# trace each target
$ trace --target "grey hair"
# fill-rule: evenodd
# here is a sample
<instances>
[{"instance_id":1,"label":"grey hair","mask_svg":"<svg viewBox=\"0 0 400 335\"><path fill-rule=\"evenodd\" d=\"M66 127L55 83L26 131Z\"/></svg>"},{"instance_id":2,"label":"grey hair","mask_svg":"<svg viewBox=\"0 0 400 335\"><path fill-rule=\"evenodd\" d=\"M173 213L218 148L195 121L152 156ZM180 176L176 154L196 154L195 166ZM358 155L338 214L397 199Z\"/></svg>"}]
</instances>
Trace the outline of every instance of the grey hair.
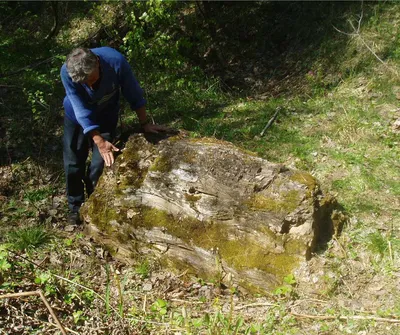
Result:
<instances>
[{"instance_id":1,"label":"grey hair","mask_svg":"<svg viewBox=\"0 0 400 335\"><path fill-rule=\"evenodd\" d=\"M68 55L66 61L66 65L67 71L73 82L81 83L87 81L88 77L93 71L96 68L98 59L96 55L89 49L85 48L76 48Z\"/></svg>"}]
</instances>

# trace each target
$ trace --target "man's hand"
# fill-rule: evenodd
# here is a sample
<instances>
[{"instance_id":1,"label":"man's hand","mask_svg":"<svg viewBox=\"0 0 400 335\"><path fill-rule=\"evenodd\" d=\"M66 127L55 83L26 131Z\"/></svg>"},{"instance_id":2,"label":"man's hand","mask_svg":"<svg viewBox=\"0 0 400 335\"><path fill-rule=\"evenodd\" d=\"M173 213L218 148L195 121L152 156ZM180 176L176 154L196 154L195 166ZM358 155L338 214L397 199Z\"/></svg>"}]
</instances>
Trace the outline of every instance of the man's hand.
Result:
<instances>
[{"instance_id":1,"label":"man's hand","mask_svg":"<svg viewBox=\"0 0 400 335\"><path fill-rule=\"evenodd\" d=\"M144 132L147 133L154 133L165 132L169 129L168 128L162 125L152 124L148 123L142 126Z\"/></svg>"},{"instance_id":2,"label":"man's hand","mask_svg":"<svg viewBox=\"0 0 400 335\"><path fill-rule=\"evenodd\" d=\"M114 157L113 152L115 151L119 151L119 149L109 142L103 138L98 130L97 129L92 131L89 134L92 138L95 144L98 148L101 155L106 165L107 166L111 166L114 162Z\"/></svg>"},{"instance_id":3,"label":"man's hand","mask_svg":"<svg viewBox=\"0 0 400 335\"><path fill-rule=\"evenodd\" d=\"M142 106L136 110L137 115L139 120L139 122L142 128L145 133L155 133L164 132L168 131L168 128L164 126L151 123L148 119L146 111L146 106Z\"/></svg>"},{"instance_id":4,"label":"man's hand","mask_svg":"<svg viewBox=\"0 0 400 335\"><path fill-rule=\"evenodd\" d=\"M114 157L113 153L114 151L118 151L120 150L111 143L107 141L102 138L101 140L97 140L95 143L97 146L101 155L105 162L106 166L111 166L114 162Z\"/></svg>"}]
</instances>

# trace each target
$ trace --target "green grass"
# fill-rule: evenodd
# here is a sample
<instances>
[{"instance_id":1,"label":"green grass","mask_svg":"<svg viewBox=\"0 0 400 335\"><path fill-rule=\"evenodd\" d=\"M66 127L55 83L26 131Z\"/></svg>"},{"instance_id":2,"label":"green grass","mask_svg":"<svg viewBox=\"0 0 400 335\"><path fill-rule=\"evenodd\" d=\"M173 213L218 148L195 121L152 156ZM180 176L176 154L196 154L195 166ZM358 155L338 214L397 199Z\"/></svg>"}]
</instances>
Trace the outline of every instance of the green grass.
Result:
<instances>
[{"instance_id":1,"label":"green grass","mask_svg":"<svg viewBox=\"0 0 400 335\"><path fill-rule=\"evenodd\" d=\"M145 260L141 262L135 267L135 272L143 278L148 278L150 274L151 268L150 264L148 260Z\"/></svg>"},{"instance_id":2,"label":"green grass","mask_svg":"<svg viewBox=\"0 0 400 335\"><path fill-rule=\"evenodd\" d=\"M9 232L7 238L8 242L11 244L14 249L22 251L29 250L41 247L50 242L51 236L47 230L44 227L38 226L23 228Z\"/></svg>"},{"instance_id":3,"label":"green grass","mask_svg":"<svg viewBox=\"0 0 400 335\"><path fill-rule=\"evenodd\" d=\"M44 200L51 196L54 192L54 190L50 187L45 187L43 188L37 189L29 191L27 191L24 195L24 199L34 203L39 201Z\"/></svg>"}]
</instances>

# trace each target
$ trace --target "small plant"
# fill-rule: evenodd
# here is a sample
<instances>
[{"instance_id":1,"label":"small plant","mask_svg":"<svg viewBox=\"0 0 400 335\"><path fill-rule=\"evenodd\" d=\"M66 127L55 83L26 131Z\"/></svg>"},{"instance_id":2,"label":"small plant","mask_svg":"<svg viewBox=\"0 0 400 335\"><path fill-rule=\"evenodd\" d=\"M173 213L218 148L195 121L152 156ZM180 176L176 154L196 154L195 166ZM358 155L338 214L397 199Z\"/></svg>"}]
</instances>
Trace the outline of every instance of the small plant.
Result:
<instances>
[{"instance_id":1,"label":"small plant","mask_svg":"<svg viewBox=\"0 0 400 335\"><path fill-rule=\"evenodd\" d=\"M148 261L146 260L142 262L135 268L135 272L141 276L143 278L148 278L150 273L150 265Z\"/></svg>"},{"instance_id":2,"label":"small plant","mask_svg":"<svg viewBox=\"0 0 400 335\"><path fill-rule=\"evenodd\" d=\"M36 189L31 191L27 191L24 196L24 199L29 201L33 203L39 201L43 200L52 195L53 194L53 190L50 188L43 188L39 189Z\"/></svg>"},{"instance_id":3,"label":"small plant","mask_svg":"<svg viewBox=\"0 0 400 335\"><path fill-rule=\"evenodd\" d=\"M87 291L82 292L82 297L85 302L90 305L93 301L95 297L94 294L94 292L90 290L85 290Z\"/></svg>"},{"instance_id":4,"label":"small plant","mask_svg":"<svg viewBox=\"0 0 400 335\"><path fill-rule=\"evenodd\" d=\"M384 255L388 248L388 241L383 237L381 233L377 232L368 235L368 246L370 250L382 256Z\"/></svg>"},{"instance_id":5,"label":"small plant","mask_svg":"<svg viewBox=\"0 0 400 335\"><path fill-rule=\"evenodd\" d=\"M285 284L281 286L274 290L274 294L281 297L288 297L293 296L294 292L294 286L296 285L296 281L294 275L292 274L287 275L289 276L284 277L284 280Z\"/></svg>"},{"instance_id":6,"label":"small plant","mask_svg":"<svg viewBox=\"0 0 400 335\"><path fill-rule=\"evenodd\" d=\"M167 314L168 305L166 301L162 299L158 299L152 304L151 309L152 311L162 317Z\"/></svg>"},{"instance_id":7,"label":"small plant","mask_svg":"<svg viewBox=\"0 0 400 335\"><path fill-rule=\"evenodd\" d=\"M72 238L66 238L64 241L64 245L67 247L71 247L74 241L74 239Z\"/></svg>"},{"instance_id":8,"label":"small plant","mask_svg":"<svg viewBox=\"0 0 400 335\"><path fill-rule=\"evenodd\" d=\"M8 261L8 253L5 246L1 245L0 246L0 274L4 272L5 272L11 268L11 264Z\"/></svg>"},{"instance_id":9,"label":"small plant","mask_svg":"<svg viewBox=\"0 0 400 335\"><path fill-rule=\"evenodd\" d=\"M37 272L36 275L35 280L34 278L35 283L43 287L46 295L52 295L56 294L57 289L55 284L54 284L52 280L52 276L50 272Z\"/></svg>"},{"instance_id":10,"label":"small plant","mask_svg":"<svg viewBox=\"0 0 400 335\"><path fill-rule=\"evenodd\" d=\"M8 235L8 240L11 244L13 248L17 250L24 251L30 249L39 247L49 242L52 237L41 227L28 227L23 229L11 231Z\"/></svg>"},{"instance_id":11,"label":"small plant","mask_svg":"<svg viewBox=\"0 0 400 335\"><path fill-rule=\"evenodd\" d=\"M74 292L70 293L65 294L63 298L64 302L64 303L69 304L73 304L75 300L78 300L79 298L78 294Z\"/></svg>"},{"instance_id":12,"label":"small plant","mask_svg":"<svg viewBox=\"0 0 400 335\"><path fill-rule=\"evenodd\" d=\"M36 275L35 282L37 284L45 284L50 280L51 276L52 275L48 272L40 272Z\"/></svg>"},{"instance_id":13,"label":"small plant","mask_svg":"<svg viewBox=\"0 0 400 335\"><path fill-rule=\"evenodd\" d=\"M64 241L64 245L67 247L70 247L79 240L83 238L83 234L81 233L79 233L74 236L70 238L66 238Z\"/></svg>"},{"instance_id":14,"label":"small plant","mask_svg":"<svg viewBox=\"0 0 400 335\"><path fill-rule=\"evenodd\" d=\"M78 311L73 312L73 317L75 325L76 324L81 323L85 320L86 320L86 318L83 314L85 313L81 310L76 310Z\"/></svg>"}]
</instances>

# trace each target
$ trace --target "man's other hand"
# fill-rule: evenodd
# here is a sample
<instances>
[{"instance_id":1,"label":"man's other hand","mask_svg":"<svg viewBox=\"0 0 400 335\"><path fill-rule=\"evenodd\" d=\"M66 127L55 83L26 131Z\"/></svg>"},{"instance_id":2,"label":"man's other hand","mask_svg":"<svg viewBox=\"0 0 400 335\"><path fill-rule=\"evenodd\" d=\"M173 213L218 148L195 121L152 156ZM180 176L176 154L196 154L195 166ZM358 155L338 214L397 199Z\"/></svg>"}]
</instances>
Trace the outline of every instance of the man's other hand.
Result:
<instances>
[{"instance_id":1,"label":"man's other hand","mask_svg":"<svg viewBox=\"0 0 400 335\"><path fill-rule=\"evenodd\" d=\"M142 126L144 132L147 133L154 133L165 132L169 129L168 128L162 125L153 124L147 123L146 125Z\"/></svg>"},{"instance_id":2,"label":"man's other hand","mask_svg":"<svg viewBox=\"0 0 400 335\"><path fill-rule=\"evenodd\" d=\"M99 142L95 144L97 145L100 153L105 162L106 166L110 166L115 162L113 153L114 151L118 151L120 150L111 143L103 139L103 141L99 141Z\"/></svg>"}]
</instances>

